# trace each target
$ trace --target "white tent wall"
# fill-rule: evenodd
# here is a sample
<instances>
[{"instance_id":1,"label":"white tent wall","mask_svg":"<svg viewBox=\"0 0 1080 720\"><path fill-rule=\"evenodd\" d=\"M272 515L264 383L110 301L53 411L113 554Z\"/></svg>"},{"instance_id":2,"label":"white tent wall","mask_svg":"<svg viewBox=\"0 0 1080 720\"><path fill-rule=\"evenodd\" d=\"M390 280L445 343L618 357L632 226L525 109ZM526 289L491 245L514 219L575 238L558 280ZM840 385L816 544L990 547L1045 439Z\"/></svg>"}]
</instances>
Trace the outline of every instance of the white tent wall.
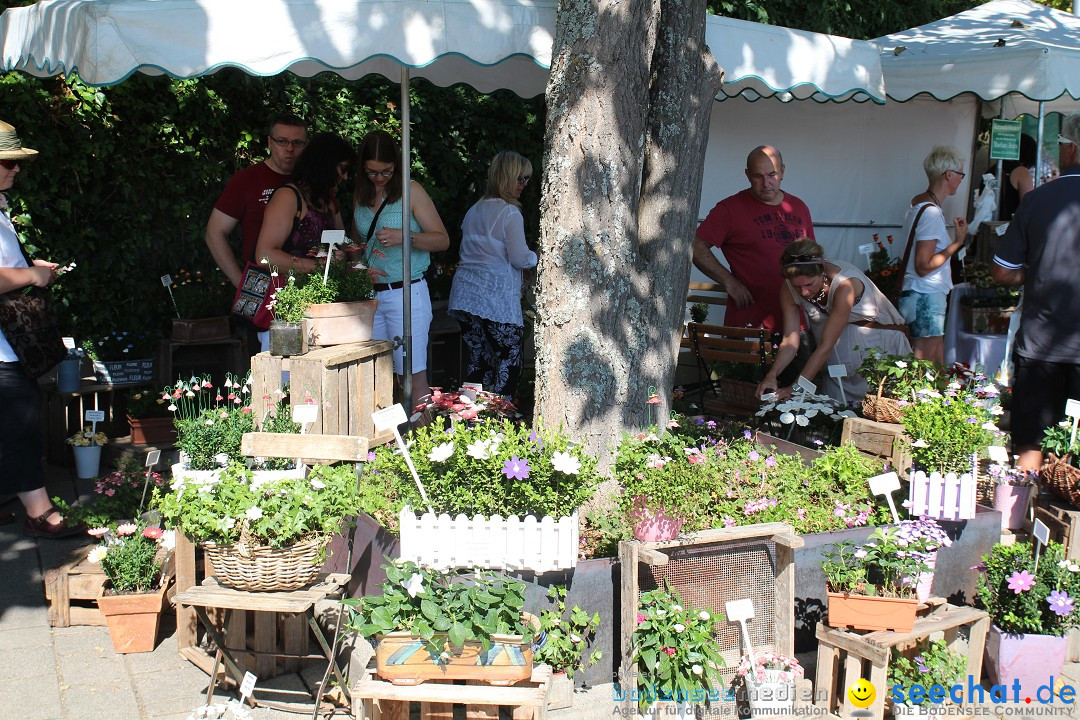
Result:
<instances>
[{"instance_id":1,"label":"white tent wall","mask_svg":"<svg viewBox=\"0 0 1080 720\"><path fill-rule=\"evenodd\" d=\"M893 255L901 256L906 238L900 237L906 208L912 196L925 189L927 183L921 162L934 144L954 145L966 158L965 172L969 171L979 101L969 94L944 102L923 95L904 103L875 104L868 102L821 103L810 101L780 102L771 98L750 102L736 98L714 103L700 205L702 219L718 201L749 186L744 173L746 154L758 145L773 145L781 151L786 166L783 188L806 202L814 219L815 233L829 257L854 263L860 269L867 265L857 248L878 232L883 242L888 234L894 235ZM979 180L969 174L956 193L942 204L947 218L967 215L970 182ZM691 281L710 282L694 268ZM723 310L717 310L709 321L721 321Z\"/></svg>"}]
</instances>

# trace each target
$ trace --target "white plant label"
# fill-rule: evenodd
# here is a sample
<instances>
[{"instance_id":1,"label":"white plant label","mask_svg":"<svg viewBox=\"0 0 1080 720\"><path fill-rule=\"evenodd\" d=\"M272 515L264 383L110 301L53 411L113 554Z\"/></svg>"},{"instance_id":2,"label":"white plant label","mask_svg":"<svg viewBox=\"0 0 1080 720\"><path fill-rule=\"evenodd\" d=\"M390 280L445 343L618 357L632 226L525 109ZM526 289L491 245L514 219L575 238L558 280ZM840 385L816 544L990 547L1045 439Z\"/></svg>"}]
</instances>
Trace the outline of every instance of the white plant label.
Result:
<instances>
[{"instance_id":1,"label":"white plant label","mask_svg":"<svg viewBox=\"0 0 1080 720\"><path fill-rule=\"evenodd\" d=\"M85 410L85 421L90 422L103 422L105 419L105 410Z\"/></svg>"},{"instance_id":2,"label":"white plant label","mask_svg":"<svg viewBox=\"0 0 1080 720\"><path fill-rule=\"evenodd\" d=\"M899 521L899 516L891 493L900 489L900 481L897 472L893 471L869 478L868 483L872 493L875 495L884 495L890 508L894 523Z\"/></svg>"},{"instance_id":3,"label":"white plant label","mask_svg":"<svg viewBox=\"0 0 1080 720\"><path fill-rule=\"evenodd\" d=\"M738 622L755 618L755 610L751 599L740 599L727 602L725 605L726 614L729 621Z\"/></svg>"},{"instance_id":4,"label":"white plant label","mask_svg":"<svg viewBox=\"0 0 1080 720\"><path fill-rule=\"evenodd\" d=\"M292 421L303 426L315 422L318 418L319 405L313 403L304 403L292 405Z\"/></svg>"},{"instance_id":5,"label":"white plant label","mask_svg":"<svg viewBox=\"0 0 1080 720\"><path fill-rule=\"evenodd\" d=\"M842 378L847 376L847 369L845 365L841 364L837 364L833 365L829 365L828 370L829 376L835 378Z\"/></svg>"},{"instance_id":6,"label":"white plant label","mask_svg":"<svg viewBox=\"0 0 1080 720\"><path fill-rule=\"evenodd\" d=\"M1049 528L1042 520L1035 519L1032 534L1042 545L1046 545L1049 540Z\"/></svg>"},{"instance_id":7,"label":"white plant label","mask_svg":"<svg viewBox=\"0 0 1080 720\"><path fill-rule=\"evenodd\" d=\"M994 232L999 236L1004 236L1008 228L1008 223L1006 223L1001 225L994 229Z\"/></svg>"},{"instance_id":8,"label":"white plant label","mask_svg":"<svg viewBox=\"0 0 1080 720\"><path fill-rule=\"evenodd\" d=\"M153 450L148 452L145 464L145 467L150 468L154 466L159 462L160 458L160 450Z\"/></svg>"},{"instance_id":9,"label":"white plant label","mask_svg":"<svg viewBox=\"0 0 1080 720\"><path fill-rule=\"evenodd\" d=\"M1006 448L1002 446L988 446L988 455L990 460L997 463L1007 464L1009 460L1008 454Z\"/></svg>"},{"instance_id":10,"label":"white plant label","mask_svg":"<svg viewBox=\"0 0 1080 720\"><path fill-rule=\"evenodd\" d=\"M814 383L799 375L795 384L796 387L811 395L816 393L817 387Z\"/></svg>"},{"instance_id":11,"label":"white plant label","mask_svg":"<svg viewBox=\"0 0 1080 720\"><path fill-rule=\"evenodd\" d=\"M163 286L168 287L172 285L173 283L170 275L167 274L160 277L160 280Z\"/></svg>"},{"instance_id":12,"label":"white plant label","mask_svg":"<svg viewBox=\"0 0 1080 720\"><path fill-rule=\"evenodd\" d=\"M860 245L858 249L859 253L866 255L869 255L873 253L875 248L873 243L866 243L861 245Z\"/></svg>"},{"instance_id":13,"label":"white plant label","mask_svg":"<svg viewBox=\"0 0 1080 720\"><path fill-rule=\"evenodd\" d=\"M1067 399L1065 413L1067 416L1075 418L1080 417L1080 400L1072 399Z\"/></svg>"},{"instance_id":14,"label":"white plant label","mask_svg":"<svg viewBox=\"0 0 1080 720\"><path fill-rule=\"evenodd\" d=\"M63 337L62 341L65 347L68 351L75 349L76 345L75 346L75 341L73 337Z\"/></svg>"},{"instance_id":15,"label":"white plant label","mask_svg":"<svg viewBox=\"0 0 1080 720\"><path fill-rule=\"evenodd\" d=\"M324 270L323 284L327 283L329 269L336 247L345 244L345 230L324 230L321 237L321 244L329 246L327 248L326 264Z\"/></svg>"},{"instance_id":16,"label":"white plant label","mask_svg":"<svg viewBox=\"0 0 1080 720\"><path fill-rule=\"evenodd\" d=\"M402 405L399 403L390 407L379 410L372 413L372 421L377 432L383 432L396 428L408 420Z\"/></svg>"},{"instance_id":17,"label":"white plant label","mask_svg":"<svg viewBox=\"0 0 1080 720\"><path fill-rule=\"evenodd\" d=\"M241 698L250 697L254 690L257 678L252 672L246 672L245 673L240 689Z\"/></svg>"}]
</instances>

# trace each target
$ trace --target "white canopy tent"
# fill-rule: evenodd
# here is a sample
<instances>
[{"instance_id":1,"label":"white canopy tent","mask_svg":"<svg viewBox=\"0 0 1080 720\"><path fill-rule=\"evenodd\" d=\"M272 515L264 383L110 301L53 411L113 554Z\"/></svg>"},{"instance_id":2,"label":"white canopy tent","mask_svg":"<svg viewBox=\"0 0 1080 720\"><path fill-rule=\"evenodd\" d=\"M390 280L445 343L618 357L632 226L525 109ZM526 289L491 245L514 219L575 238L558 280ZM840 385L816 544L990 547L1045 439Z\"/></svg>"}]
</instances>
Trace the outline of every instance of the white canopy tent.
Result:
<instances>
[{"instance_id":1,"label":"white canopy tent","mask_svg":"<svg viewBox=\"0 0 1080 720\"><path fill-rule=\"evenodd\" d=\"M82 80L93 85L116 84L135 72L193 78L234 66L256 76L290 71L305 77L329 70L349 79L377 73L402 83L403 155L409 155L408 82L413 75L443 86L462 81L484 92L503 87L527 97L544 92L550 64L558 0L44 0L32 6L8 9L0 17L0 69L45 76L76 71ZM706 39L728 81L719 97L874 101L865 105L884 102L884 86L876 47L864 42L711 16L707 18ZM405 291L406 354L411 353L410 296Z\"/></svg>"}]
</instances>

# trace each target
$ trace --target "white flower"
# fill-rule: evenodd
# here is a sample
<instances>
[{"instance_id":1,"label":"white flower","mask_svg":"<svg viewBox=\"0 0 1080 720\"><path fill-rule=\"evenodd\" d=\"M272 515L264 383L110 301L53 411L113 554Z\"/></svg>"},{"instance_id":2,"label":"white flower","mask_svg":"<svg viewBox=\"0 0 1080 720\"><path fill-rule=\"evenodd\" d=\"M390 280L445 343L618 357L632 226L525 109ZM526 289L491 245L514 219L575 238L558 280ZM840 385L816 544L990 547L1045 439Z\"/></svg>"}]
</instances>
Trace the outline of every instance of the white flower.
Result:
<instances>
[{"instance_id":1,"label":"white flower","mask_svg":"<svg viewBox=\"0 0 1080 720\"><path fill-rule=\"evenodd\" d=\"M555 471L568 475L577 475L581 468L581 463L579 459L567 452L557 452L552 455L552 466Z\"/></svg>"},{"instance_id":2,"label":"white flower","mask_svg":"<svg viewBox=\"0 0 1080 720\"><path fill-rule=\"evenodd\" d=\"M985 422L981 425L982 429L993 432L997 431L997 427L994 423L990 422Z\"/></svg>"},{"instance_id":3,"label":"white flower","mask_svg":"<svg viewBox=\"0 0 1080 720\"><path fill-rule=\"evenodd\" d=\"M677 623L673 625L673 629L674 629L676 633L681 633L685 630L685 626L681 623Z\"/></svg>"},{"instance_id":4,"label":"white flower","mask_svg":"<svg viewBox=\"0 0 1080 720\"><path fill-rule=\"evenodd\" d=\"M899 360L895 362L896 366L901 369L905 369L908 367L908 363L905 361Z\"/></svg>"},{"instance_id":5,"label":"white flower","mask_svg":"<svg viewBox=\"0 0 1080 720\"><path fill-rule=\"evenodd\" d=\"M574 644L582 642L582 638L579 636L575 634L570 634L570 639Z\"/></svg>"},{"instance_id":6,"label":"white flower","mask_svg":"<svg viewBox=\"0 0 1080 720\"><path fill-rule=\"evenodd\" d=\"M795 421L795 416L790 412L783 412L779 418L780 422L784 424L790 424Z\"/></svg>"},{"instance_id":7,"label":"white flower","mask_svg":"<svg viewBox=\"0 0 1080 720\"><path fill-rule=\"evenodd\" d=\"M661 609L656 610L656 615L658 618L662 618L666 616L667 612L668 611Z\"/></svg>"},{"instance_id":8,"label":"white flower","mask_svg":"<svg viewBox=\"0 0 1080 720\"><path fill-rule=\"evenodd\" d=\"M405 588L411 597L415 597L419 594L424 594L425 590L423 584L423 576L419 573L414 573L404 585Z\"/></svg>"},{"instance_id":9,"label":"white flower","mask_svg":"<svg viewBox=\"0 0 1080 720\"><path fill-rule=\"evenodd\" d=\"M801 427L806 427L809 423L809 418L805 415L797 415L795 419L796 424Z\"/></svg>"},{"instance_id":10,"label":"white flower","mask_svg":"<svg viewBox=\"0 0 1080 720\"><path fill-rule=\"evenodd\" d=\"M172 412L174 412L177 410L177 406L174 404L170 404L167 409Z\"/></svg>"},{"instance_id":11,"label":"white flower","mask_svg":"<svg viewBox=\"0 0 1080 720\"><path fill-rule=\"evenodd\" d=\"M436 463L441 463L446 461L453 453L455 449L453 442L446 442L435 447L429 452L428 457L429 460Z\"/></svg>"},{"instance_id":12,"label":"white flower","mask_svg":"<svg viewBox=\"0 0 1080 720\"><path fill-rule=\"evenodd\" d=\"M472 443L467 446L467 453L469 456L479 460L488 459L490 456L488 452L488 442L483 440L479 440L473 443Z\"/></svg>"},{"instance_id":13,"label":"white flower","mask_svg":"<svg viewBox=\"0 0 1080 720\"><path fill-rule=\"evenodd\" d=\"M703 610L698 613L699 618L704 621L708 621L711 619L711 615L706 611Z\"/></svg>"},{"instance_id":14,"label":"white flower","mask_svg":"<svg viewBox=\"0 0 1080 720\"><path fill-rule=\"evenodd\" d=\"M103 558L107 555L107 547L100 545L91 550L87 557L88 561L95 564L100 563Z\"/></svg>"},{"instance_id":15,"label":"white flower","mask_svg":"<svg viewBox=\"0 0 1080 720\"><path fill-rule=\"evenodd\" d=\"M225 529L230 530L234 527L236 523L236 519L232 517L226 517L223 522Z\"/></svg>"},{"instance_id":16,"label":"white flower","mask_svg":"<svg viewBox=\"0 0 1080 720\"><path fill-rule=\"evenodd\" d=\"M919 448L925 448L929 447L928 443L921 438L912 443L912 447Z\"/></svg>"},{"instance_id":17,"label":"white flower","mask_svg":"<svg viewBox=\"0 0 1080 720\"><path fill-rule=\"evenodd\" d=\"M325 483L320 480L316 479L311 479L310 483L313 489L317 490L321 490L326 488Z\"/></svg>"},{"instance_id":18,"label":"white flower","mask_svg":"<svg viewBox=\"0 0 1080 720\"><path fill-rule=\"evenodd\" d=\"M693 664L691 670L696 675L701 675L703 671L702 666L698 664Z\"/></svg>"},{"instance_id":19,"label":"white flower","mask_svg":"<svg viewBox=\"0 0 1080 720\"><path fill-rule=\"evenodd\" d=\"M263 517L263 511L257 506L249 508L245 511L245 516L250 520L255 520L259 519Z\"/></svg>"}]
</instances>

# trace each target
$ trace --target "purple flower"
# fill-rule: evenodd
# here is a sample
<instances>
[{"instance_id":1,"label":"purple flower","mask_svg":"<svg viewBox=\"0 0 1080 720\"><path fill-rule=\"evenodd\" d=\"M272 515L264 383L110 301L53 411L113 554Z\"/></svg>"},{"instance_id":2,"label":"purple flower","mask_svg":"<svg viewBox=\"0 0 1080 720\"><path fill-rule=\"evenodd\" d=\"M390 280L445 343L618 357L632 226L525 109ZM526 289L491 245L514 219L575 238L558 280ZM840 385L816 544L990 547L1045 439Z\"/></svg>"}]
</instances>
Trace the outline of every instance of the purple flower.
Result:
<instances>
[{"instance_id":1,"label":"purple flower","mask_svg":"<svg viewBox=\"0 0 1080 720\"><path fill-rule=\"evenodd\" d=\"M1067 593L1054 590L1046 599L1049 604L1052 611L1060 616L1066 616L1073 612L1074 608L1074 599L1068 596Z\"/></svg>"},{"instance_id":2,"label":"purple flower","mask_svg":"<svg viewBox=\"0 0 1080 720\"><path fill-rule=\"evenodd\" d=\"M767 457L765 462L767 466L772 467L776 466L776 460L774 456L771 455Z\"/></svg>"},{"instance_id":3,"label":"purple flower","mask_svg":"<svg viewBox=\"0 0 1080 720\"><path fill-rule=\"evenodd\" d=\"M750 430L748 429L744 429L743 433L743 437L748 440L752 439L752 434Z\"/></svg>"},{"instance_id":4,"label":"purple flower","mask_svg":"<svg viewBox=\"0 0 1080 720\"><path fill-rule=\"evenodd\" d=\"M1025 570L1014 572L1008 579L1008 588L1018 595L1020 593L1031 589L1035 583L1035 577Z\"/></svg>"},{"instance_id":5,"label":"purple flower","mask_svg":"<svg viewBox=\"0 0 1080 720\"><path fill-rule=\"evenodd\" d=\"M705 422L704 418L700 417L698 417L694 419L694 424L698 426L702 426Z\"/></svg>"},{"instance_id":6,"label":"purple flower","mask_svg":"<svg viewBox=\"0 0 1080 720\"><path fill-rule=\"evenodd\" d=\"M748 457L750 461L756 461L760 459L760 455L755 449L749 453Z\"/></svg>"},{"instance_id":7,"label":"purple flower","mask_svg":"<svg viewBox=\"0 0 1080 720\"><path fill-rule=\"evenodd\" d=\"M845 517L848 509L850 505L837 501L834 511L834 516L840 518Z\"/></svg>"},{"instance_id":8,"label":"purple flower","mask_svg":"<svg viewBox=\"0 0 1080 720\"><path fill-rule=\"evenodd\" d=\"M925 673L929 672L929 667L925 663L923 656L916 655L913 659L917 664L920 672Z\"/></svg>"},{"instance_id":9,"label":"purple flower","mask_svg":"<svg viewBox=\"0 0 1080 720\"><path fill-rule=\"evenodd\" d=\"M535 431L531 431L528 438L534 445L537 449L543 449L544 445L542 438L537 435Z\"/></svg>"},{"instance_id":10,"label":"purple flower","mask_svg":"<svg viewBox=\"0 0 1080 720\"><path fill-rule=\"evenodd\" d=\"M502 470L503 474L509 479L515 479L520 480L529 478L530 466L526 460L520 460L517 456L513 456L512 458L504 462L504 466Z\"/></svg>"},{"instance_id":11,"label":"purple flower","mask_svg":"<svg viewBox=\"0 0 1080 720\"><path fill-rule=\"evenodd\" d=\"M376 454L373 452L369 451L367 455L367 461L370 462L374 462L376 458Z\"/></svg>"}]
</instances>

